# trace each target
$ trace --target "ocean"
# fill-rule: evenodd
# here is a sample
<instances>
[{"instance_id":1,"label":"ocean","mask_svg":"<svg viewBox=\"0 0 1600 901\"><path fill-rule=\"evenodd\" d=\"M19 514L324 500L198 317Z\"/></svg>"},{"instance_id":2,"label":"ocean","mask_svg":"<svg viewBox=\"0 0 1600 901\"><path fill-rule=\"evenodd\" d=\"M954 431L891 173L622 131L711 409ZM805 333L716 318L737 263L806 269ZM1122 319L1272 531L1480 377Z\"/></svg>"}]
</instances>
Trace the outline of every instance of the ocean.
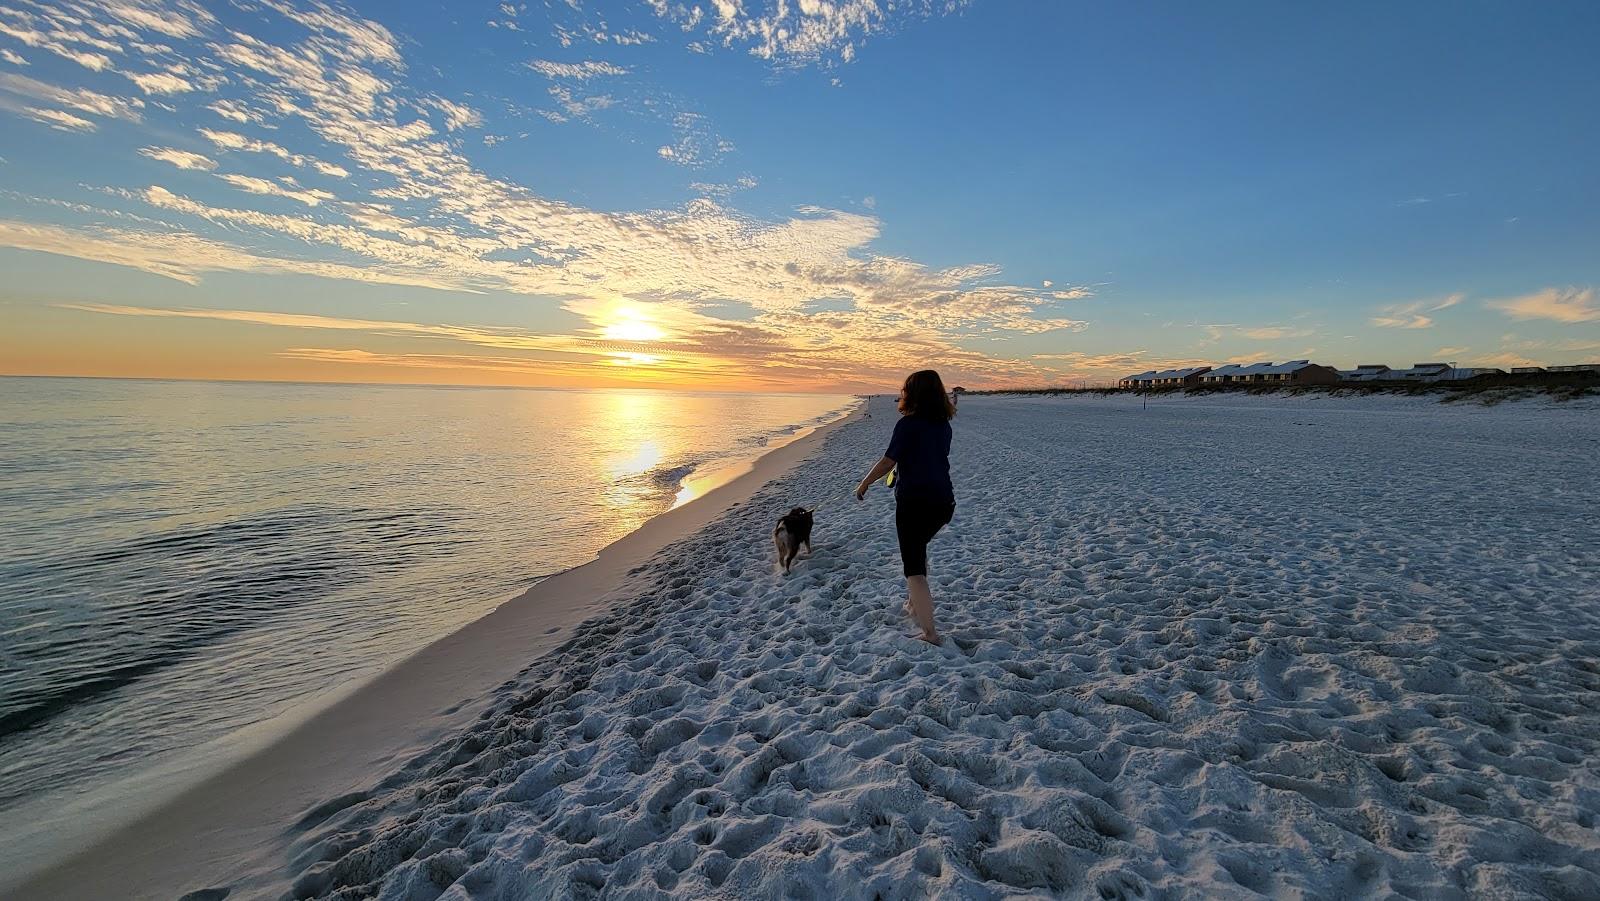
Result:
<instances>
[{"instance_id":1,"label":"ocean","mask_svg":"<svg viewBox=\"0 0 1600 901\"><path fill-rule=\"evenodd\" d=\"M0 378L0 823L56 794L83 797L156 770L171 770L361 680L508 600L542 577L580 564L645 521L732 476L771 447L845 413L856 401L846 396L29 378Z\"/></svg>"}]
</instances>

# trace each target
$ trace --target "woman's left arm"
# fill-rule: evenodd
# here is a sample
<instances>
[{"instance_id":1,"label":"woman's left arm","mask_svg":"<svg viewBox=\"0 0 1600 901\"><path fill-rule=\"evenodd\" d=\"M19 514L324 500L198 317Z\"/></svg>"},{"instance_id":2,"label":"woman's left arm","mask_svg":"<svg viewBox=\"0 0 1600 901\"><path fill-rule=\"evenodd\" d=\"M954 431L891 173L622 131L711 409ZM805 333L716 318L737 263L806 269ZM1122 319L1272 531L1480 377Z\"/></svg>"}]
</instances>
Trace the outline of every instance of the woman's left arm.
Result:
<instances>
[{"instance_id":1,"label":"woman's left arm","mask_svg":"<svg viewBox=\"0 0 1600 901\"><path fill-rule=\"evenodd\" d=\"M896 466L896 461L884 455L861 482L856 489L856 496L858 501L863 499L865 494L872 484L885 475Z\"/></svg>"}]
</instances>

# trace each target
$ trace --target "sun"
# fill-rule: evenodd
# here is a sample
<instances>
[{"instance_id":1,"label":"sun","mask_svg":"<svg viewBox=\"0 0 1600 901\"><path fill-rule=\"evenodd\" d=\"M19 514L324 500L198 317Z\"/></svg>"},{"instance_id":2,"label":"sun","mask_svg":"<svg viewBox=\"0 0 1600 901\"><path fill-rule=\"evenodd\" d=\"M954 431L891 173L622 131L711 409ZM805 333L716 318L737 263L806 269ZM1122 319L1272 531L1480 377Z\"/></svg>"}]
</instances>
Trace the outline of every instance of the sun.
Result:
<instances>
[{"instance_id":1,"label":"sun","mask_svg":"<svg viewBox=\"0 0 1600 901\"><path fill-rule=\"evenodd\" d=\"M651 342L658 341L666 337L666 332L642 318L632 315L622 314L625 318L603 325L600 333L602 338L607 340L641 342Z\"/></svg>"}]
</instances>

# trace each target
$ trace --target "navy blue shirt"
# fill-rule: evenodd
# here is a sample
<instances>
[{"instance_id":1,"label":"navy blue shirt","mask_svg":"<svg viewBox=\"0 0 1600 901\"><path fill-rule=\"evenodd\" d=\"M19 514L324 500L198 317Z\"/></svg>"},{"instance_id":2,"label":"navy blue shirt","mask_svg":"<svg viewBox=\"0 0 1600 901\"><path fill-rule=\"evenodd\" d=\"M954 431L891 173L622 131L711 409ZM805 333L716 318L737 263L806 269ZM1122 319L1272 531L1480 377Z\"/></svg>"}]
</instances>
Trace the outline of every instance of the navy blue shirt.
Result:
<instances>
[{"instance_id":1,"label":"navy blue shirt","mask_svg":"<svg viewBox=\"0 0 1600 901\"><path fill-rule=\"evenodd\" d=\"M952 427L948 421L904 414L897 422L885 456L895 461L898 472L894 486L896 498L939 501L953 501L953 489L949 474L949 454L952 438Z\"/></svg>"}]
</instances>

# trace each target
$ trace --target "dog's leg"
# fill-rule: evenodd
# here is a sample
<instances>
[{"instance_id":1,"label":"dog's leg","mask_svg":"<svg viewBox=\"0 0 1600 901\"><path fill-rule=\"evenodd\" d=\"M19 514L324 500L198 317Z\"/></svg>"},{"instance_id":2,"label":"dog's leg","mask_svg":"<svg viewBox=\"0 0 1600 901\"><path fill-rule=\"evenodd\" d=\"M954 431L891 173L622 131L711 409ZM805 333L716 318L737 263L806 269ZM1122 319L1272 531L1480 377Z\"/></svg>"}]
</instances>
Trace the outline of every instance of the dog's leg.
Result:
<instances>
[{"instance_id":1,"label":"dog's leg","mask_svg":"<svg viewBox=\"0 0 1600 901\"><path fill-rule=\"evenodd\" d=\"M775 531L774 539L779 561L785 573L789 573L797 546L792 535L788 530L781 527Z\"/></svg>"}]
</instances>

